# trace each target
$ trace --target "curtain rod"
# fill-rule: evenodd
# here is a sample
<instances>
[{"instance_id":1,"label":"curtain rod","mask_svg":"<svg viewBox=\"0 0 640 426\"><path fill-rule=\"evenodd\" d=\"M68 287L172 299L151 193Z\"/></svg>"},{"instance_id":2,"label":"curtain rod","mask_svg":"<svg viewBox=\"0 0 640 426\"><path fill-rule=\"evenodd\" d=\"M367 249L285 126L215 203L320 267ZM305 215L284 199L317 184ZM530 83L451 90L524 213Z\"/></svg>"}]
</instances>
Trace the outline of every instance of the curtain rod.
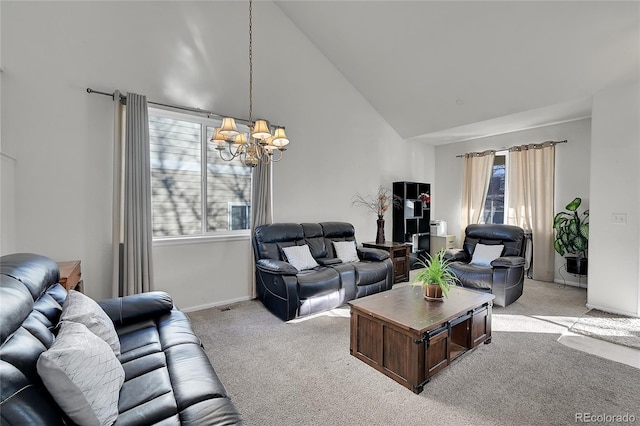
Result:
<instances>
[{"instance_id":1,"label":"curtain rod","mask_svg":"<svg viewBox=\"0 0 640 426\"><path fill-rule=\"evenodd\" d=\"M230 117L221 114L193 107L188 107L168 104L151 101L147 101L148 105L149 104L160 106L186 111L207 115L208 117L213 116L221 119L225 117ZM103 92L87 88L86 91L90 94L97 94L111 97L113 100L116 92L112 93ZM243 123L249 126L249 120L233 117L235 121ZM126 95L120 94L120 101L126 101L127 97ZM274 127L278 127L285 128L285 127L273 123L269 123Z\"/></svg>"},{"instance_id":2,"label":"curtain rod","mask_svg":"<svg viewBox=\"0 0 640 426\"><path fill-rule=\"evenodd\" d=\"M539 145L537 144L527 144L523 145L518 145L510 147L505 147L497 149L491 150L486 150L489 151L499 151L510 150L514 148L516 148L520 146L535 145ZM542 144L546 143L550 143L555 144L553 145L566 143L569 141L567 140L563 140L561 141L548 141L542 142ZM460 155L456 155L456 158L463 158L467 155L466 154L462 154Z\"/></svg>"}]
</instances>

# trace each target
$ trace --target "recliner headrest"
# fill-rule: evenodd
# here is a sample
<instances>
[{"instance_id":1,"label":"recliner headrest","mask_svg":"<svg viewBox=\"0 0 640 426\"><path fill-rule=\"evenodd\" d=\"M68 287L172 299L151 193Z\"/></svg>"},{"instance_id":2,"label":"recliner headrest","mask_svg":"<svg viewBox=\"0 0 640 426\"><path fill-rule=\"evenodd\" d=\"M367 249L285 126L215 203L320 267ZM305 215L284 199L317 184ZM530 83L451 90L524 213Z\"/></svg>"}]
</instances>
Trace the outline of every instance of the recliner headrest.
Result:
<instances>
[{"instance_id":1,"label":"recliner headrest","mask_svg":"<svg viewBox=\"0 0 640 426\"><path fill-rule=\"evenodd\" d=\"M322 222L321 224L325 238L346 238L355 236L355 230L352 224L345 222Z\"/></svg>"},{"instance_id":2,"label":"recliner headrest","mask_svg":"<svg viewBox=\"0 0 640 426\"><path fill-rule=\"evenodd\" d=\"M497 224L473 224L466 227L465 234L466 235L463 247L467 253L472 254L477 243L489 245L501 244L505 246L502 256L522 256L524 248L524 230L518 226Z\"/></svg>"}]
</instances>

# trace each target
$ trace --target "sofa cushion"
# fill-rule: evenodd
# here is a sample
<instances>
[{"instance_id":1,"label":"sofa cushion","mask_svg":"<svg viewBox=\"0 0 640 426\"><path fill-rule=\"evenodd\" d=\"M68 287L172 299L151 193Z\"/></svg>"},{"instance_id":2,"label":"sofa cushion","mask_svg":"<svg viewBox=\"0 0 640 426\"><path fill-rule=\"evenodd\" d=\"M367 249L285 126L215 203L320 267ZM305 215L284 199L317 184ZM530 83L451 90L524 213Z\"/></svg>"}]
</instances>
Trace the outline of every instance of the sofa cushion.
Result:
<instances>
[{"instance_id":1,"label":"sofa cushion","mask_svg":"<svg viewBox=\"0 0 640 426\"><path fill-rule=\"evenodd\" d=\"M336 253L336 257L340 259L344 263L355 262L360 261L356 250L356 246L354 241L344 241L342 242L338 241L334 241L333 244Z\"/></svg>"},{"instance_id":2,"label":"sofa cushion","mask_svg":"<svg viewBox=\"0 0 640 426\"><path fill-rule=\"evenodd\" d=\"M317 259L327 257L327 252L322 228L320 224L314 223L302 223L301 225L303 229L304 235L304 240L307 245L309 245L312 256Z\"/></svg>"},{"instance_id":3,"label":"sofa cushion","mask_svg":"<svg viewBox=\"0 0 640 426\"><path fill-rule=\"evenodd\" d=\"M470 224L465 231L465 239L463 247L467 253L471 254L473 251L473 246L477 243L489 245L494 244L500 244L504 245L504 249L503 256L522 256L524 248L524 233L523 229L517 226L498 224Z\"/></svg>"},{"instance_id":4,"label":"sofa cushion","mask_svg":"<svg viewBox=\"0 0 640 426\"><path fill-rule=\"evenodd\" d=\"M120 354L120 342L112 321L102 308L92 299L79 292L71 289L67 298L63 305L60 321L68 321L83 324L94 334L109 344L116 356Z\"/></svg>"},{"instance_id":5,"label":"sofa cushion","mask_svg":"<svg viewBox=\"0 0 640 426\"><path fill-rule=\"evenodd\" d=\"M383 261L389 258L389 252L381 249L371 248L358 248L359 256L362 260L373 261Z\"/></svg>"},{"instance_id":6,"label":"sofa cushion","mask_svg":"<svg viewBox=\"0 0 640 426\"><path fill-rule=\"evenodd\" d=\"M285 247L282 249L286 257L288 262L295 267L298 271L302 271L315 268L315 267L319 266L311 254L310 250L308 245L303 245L301 246L297 246Z\"/></svg>"},{"instance_id":7,"label":"sofa cushion","mask_svg":"<svg viewBox=\"0 0 640 426\"><path fill-rule=\"evenodd\" d=\"M387 275L387 265L383 262L359 262L357 263L352 263L355 269L356 279L356 284L357 286L377 283L386 281Z\"/></svg>"},{"instance_id":8,"label":"sofa cushion","mask_svg":"<svg viewBox=\"0 0 640 426\"><path fill-rule=\"evenodd\" d=\"M109 345L80 323L63 321L56 339L50 348L41 354L37 362L37 370L45 385L63 411L77 424L96 425L112 425L118 415L118 407L119 395L125 376L123 368Z\"/></svg>"},{"instance_id":9,"label":"sofa cushion","mask_svg":"<svg viewBox=\"0 0 640 426\"><path fill-rule=\"evenodd\" d=\"M492 288L493 278L493 269L490 267L479 266L461 262L453 262L449 264L450 269L455 273L463 287L467 287L485 290L489 290Z\"/></svg>"},{"instance_id":10,"label":"sofa cushion","mask_svg":"<svg viewBox=\"0 0 640 426\"><path fill-rule=\"evenodd\" d=\"M503 245L487 245L478 243L475 247L470 264L481 266L488 267L490 266L492 261L500 257L503 251L504 247Z\"/></svg>"},{"instance_id":11,"label":"sofa cushion","mask_svg":"<svg viewBox=\"0 0 640 426\"><path fill-rule=\"evenodd\" d=\"M297 275L299 299L306 299L310 297L315 297L338 291L340 288L340 277L337 271L332 268L326 268L322 267L317 269L302 272Z\"/></svg>"},{"instance_id":12,"label":"sofa cushion","mask_svg":"<svg viewBox=\"0 0 640 426\"><path fill-rule=\"evenodd\" d=\"M256 254L256 258L282 259L280 248L277 243L301 241L304 239L304 233L301 225L290 223L277 223L275 224L263 225L256 227L254 238L254 250Z\"/></svg>"}]
</instances>

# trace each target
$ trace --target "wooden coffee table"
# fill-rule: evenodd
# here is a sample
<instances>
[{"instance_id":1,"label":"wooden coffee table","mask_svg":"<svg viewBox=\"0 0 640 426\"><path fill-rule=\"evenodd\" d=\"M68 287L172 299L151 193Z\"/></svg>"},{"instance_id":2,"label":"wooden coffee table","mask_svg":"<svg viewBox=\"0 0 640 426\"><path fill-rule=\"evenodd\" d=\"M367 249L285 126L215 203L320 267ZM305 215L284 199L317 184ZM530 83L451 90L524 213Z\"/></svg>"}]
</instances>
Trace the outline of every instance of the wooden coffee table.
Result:
<instances>
[{"instance_id":1,"label":"wooden coffee table","mask_svg":"<svg viewBox=\"0 0 640 426\"><path fill-rule=\"evenodd\" d=\"M350 353L357 358L416 393L420 393L432 377L450 364L453 360L482 343L491 343L491 319L493 295L457 287L450 290L448 298L441 302L424 300L422 287L409 285L351 301L351 318Z\"/></svg>"}]
</instances>

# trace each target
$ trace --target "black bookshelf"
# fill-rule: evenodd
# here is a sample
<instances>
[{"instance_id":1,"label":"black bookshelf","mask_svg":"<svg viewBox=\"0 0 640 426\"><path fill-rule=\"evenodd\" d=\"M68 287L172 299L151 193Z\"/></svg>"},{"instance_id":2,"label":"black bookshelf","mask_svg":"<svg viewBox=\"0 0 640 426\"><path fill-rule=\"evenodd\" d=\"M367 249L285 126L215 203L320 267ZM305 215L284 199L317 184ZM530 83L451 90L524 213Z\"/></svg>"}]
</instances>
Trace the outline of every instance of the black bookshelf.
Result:
<instances>
[{"instance_id":1,"label":"black bookshelf","mask_svg":"<svg viewBox=\"0 0 640 426\"><path fill-rule=\"evenodd\" d=\"M398 242L407 242L413 244L411 256L411 268L418 267L415 263L416 259L425 256L429 253L430 239L430 203L425 203L418 198L423 193L430 194L430 184L414 182L403 181L393 183L393 195L401 201L401 205L394 205L393 214L393 241Z\"/></svg>"}]
</instances>

